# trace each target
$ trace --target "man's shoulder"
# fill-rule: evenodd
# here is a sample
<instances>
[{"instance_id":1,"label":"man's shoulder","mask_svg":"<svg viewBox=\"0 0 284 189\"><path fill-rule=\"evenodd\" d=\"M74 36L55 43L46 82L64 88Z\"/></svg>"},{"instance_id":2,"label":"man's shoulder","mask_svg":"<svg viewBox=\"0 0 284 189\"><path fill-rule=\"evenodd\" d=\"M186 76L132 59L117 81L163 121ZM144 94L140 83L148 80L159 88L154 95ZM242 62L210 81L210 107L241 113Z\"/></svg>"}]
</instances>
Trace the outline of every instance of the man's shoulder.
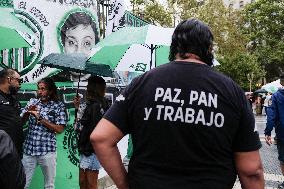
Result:
<instances>
[{"instance_id":1,"label":"man's shoulder","mask_svg":"<svg viewBox=\"0 0 284 189\"><path fill-rule=\"evenodd\" d=\"M272 98L283 98L284 100L284 89L280 89L272 95Z\"/></svg>"}]
</instances>

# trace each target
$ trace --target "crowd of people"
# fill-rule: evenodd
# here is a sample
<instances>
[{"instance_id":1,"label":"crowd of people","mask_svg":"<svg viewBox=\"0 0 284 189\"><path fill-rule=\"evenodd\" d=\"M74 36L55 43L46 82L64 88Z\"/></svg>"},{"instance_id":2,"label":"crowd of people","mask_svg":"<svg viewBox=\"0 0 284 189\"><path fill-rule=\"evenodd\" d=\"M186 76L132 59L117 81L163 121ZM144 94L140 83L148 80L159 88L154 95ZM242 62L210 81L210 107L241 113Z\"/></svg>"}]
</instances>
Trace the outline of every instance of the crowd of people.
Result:
<instances>
[{"instance_id":1,"label":"crowd of people","mask_svg":"<svg viewBox=\"0 0 284 189\"><path fill-rule=\"evenodd\" d=\"M245 94L250 105L254 114L258 116L266 115L267 113L267 107L271 105L272 101L271 99L272 93L270 92L268 92L260 94L255 94L251 92L246 92Z\"/></svg>"},{"instance_id":2,"label":"crowd of people","mask_svg":"<svg viewBox=\"0 0 284 189\"><path fill-rule=\"evenodd\" d=\"M79 176L78 180L81 189L96 189L99 170L102 166L112 178L118 189L184 189L191 188L206 189L210 188L227 189L232 188L238 175L242 188L257 189L264 189L264 177L262 164L259 152L261 145L258 133L255 128L255 123L252 109L255 105L255 113L260 115L259 108L263 106L260 97L253 104L248 95L230 78L218 72L211 67L213 62L213 45L214 37L209 27L198 19L189 19L181 22L176 28L173 34L169 57L170 63L157 67L134 79L118 97L111 107L104 98L106 87L104 79L98 76L91 76L88 80L85 100L77 96L73 100L76 111L76 119L74 123L74 128L78 134L78 148L80 155ZM56 134L63 132L66 125L66 112L64 104L58 99L56 86L53 80L48 78L41 79L37 84L37 98L30 99L26 106L21 108L15 96L21 85L20 75L15 69L4 69L0 73L0 186L9 189L20 189L29 187L35 169L39 164L44 176L44 189L53 189L56 173ZM281 168L284 174L284 145L281 141L284 137L284 126L283 107L284 93L280 90L272 95L267 95L264 105L267 116L266 141L271 144L271 131L275 126L277 136L280 142L277 144ZM132 146L128 171L123 165L117 144L124 136L130 134ZM22 125L27 122L28 126L27 137L23 137ZM278 187L284 188L284 183Z\"/></svg>"},{"instance_id":3,"label":"crowd of people","mask_svg":"<svg viewBox=\"0 0 284 189\"><path fill-rule=\"evenodd\" d=\"M66 112L65 105L58 99L57 88L53 80L49 78L41 79L37 84L37 98L32 98L23 109L15 97L22 83L19 73L15 70L11 69L5 69L0 72L0 129L0 139L1 143L0 148L0 182L1 188L10 189L28 189L32 179L36 167L40 165L44 178L44 189L53 189L55 182L57 158L56 147L56 134L63 132L66 125ZM104 113L108 108L108 104L104 96L106 88L106 84L103 78L98 76L92 76L88 79L86 103L79 105L79 97L74 98L74 106L78 111L78 115L75 124L75 128L79 135L78 147L81 155L80 159L79 184L82 189L97 189L98 170L100 169L100 164L97 159L89 139L92 131ZM28 130L24 140L23 133L23 125L28 121Z\"/></svg>"}]
</instances>

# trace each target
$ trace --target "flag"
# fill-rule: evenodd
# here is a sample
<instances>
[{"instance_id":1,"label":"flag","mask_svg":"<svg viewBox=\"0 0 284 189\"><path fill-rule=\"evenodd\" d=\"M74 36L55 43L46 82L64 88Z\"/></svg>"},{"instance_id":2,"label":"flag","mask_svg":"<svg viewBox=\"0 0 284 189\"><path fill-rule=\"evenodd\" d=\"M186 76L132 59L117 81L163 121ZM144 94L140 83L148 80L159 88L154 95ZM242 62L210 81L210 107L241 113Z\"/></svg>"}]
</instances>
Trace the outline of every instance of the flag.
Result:
<instances>
[{"instance_id":1,"label":"flag","mask_svg":"<svg viewBox=\"0 0 284 189\"><path fill-rule=\"evenodd\" d=\"M125 9L125 4L124 0L111 0L109 6L109 10L108 15L106 32L106 36L116 31L125 26L125 18L124 16L126 8Z\"/></svg>"}]
</instances>

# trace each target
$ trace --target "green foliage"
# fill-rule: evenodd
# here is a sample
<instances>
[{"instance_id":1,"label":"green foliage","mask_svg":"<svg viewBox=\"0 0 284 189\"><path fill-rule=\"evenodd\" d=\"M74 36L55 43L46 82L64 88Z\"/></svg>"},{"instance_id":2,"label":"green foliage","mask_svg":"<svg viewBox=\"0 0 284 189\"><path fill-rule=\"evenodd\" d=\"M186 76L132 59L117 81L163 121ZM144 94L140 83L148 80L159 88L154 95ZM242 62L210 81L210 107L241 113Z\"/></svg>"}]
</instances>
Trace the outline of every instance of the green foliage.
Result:
<instances>
[{"instance_id":1,"label":"green foliage","mask_svg":"<svg viewBox=\"0 0 284 189\"><path fill-rule=\"evenodd\" d=\"M164 6L159 3L155 0L151 1L153 2L147 4L145 8L144 15L144 19L149 22L155 25L160 25L164 27L168 27L172 26L172 21L173 21L171 16L168 11L164 8Z\"/></svg>"},{"instance_id":2,"label":"green foliage","mask_svg":"<svg viewBox=\"0 0 284 189\"><path fill-rule=\"evenodd\" d=\"M243 89L248 91L249 89L249 80L248 75L252 75L253 73L252 83L255 84L251 87L256 90L256 85L255 85L260 78L264 77L265 73L265 72L257 62L257 58L253 55L251 55L247 53L243 53L239 52L232 56L228 56L222 59L219 59L221 65L217 67L217 69L227 75L240 85Z\"/></svg>"},{"instance_id":3,"label":"green foliage","mask_svg":"<svg viewBox=\"0 0 284 189\"><path fill-rule=\"evenodd\" d=\"M132 12L137 15L139 15L141 13L141 9L143 10L144 5L145 7L146 1L147 0L130 0L131 6L132 4L132 10L133 8Z\"/></svg>"},{"instance_id":4,"label":"green foliage","mask_svg":"<svg viewBox=\"0 0 284 189\"><path fill-rule=\"evenodd\" d=\"M178 18L182 20L190 18L197 18L208 24L212 30L214 37L214 52L217 59L221 64L218 69L232 78L245 89L249 89L249 81L246 74L254 74L253 83L256 83L261 77L265 76L265 69L270 77L275 76L277 71L284 71L284 29L283 25L284 19L283 12L283 0L260 0L248 6L242 11L229 8L224 6L223 0L167 0L168 5L164 6L158 3L157 0L140 0L140 12L147 21L156 25L169 26L175 25Z\"/></svg>"},{"instance_id":5,"label":"green foliage","mask_svg":"<svg viewBox=\"0 0 284 189\"><path fill-rule=\"evenodd\" d=\"M235 52L245 52L246 50L245 48L247 41L246 37L242 34L240 30L242 23L242 18L238 11L225 7L222 0L207 0L202 3L198 3L197 1L193 0L188 1L186 0L180 0L179 5L182 10L181 13L181 19L187 19L192 17L197 18L208 24L212 30L214 36L215 48L215 52L218 57L231 56L235 54Z\"/></svg>"},{"instance_id":6,"label":"green foliage","mask_svg":"<svg viewBox=\"0 0 284 189\"><path fill-rule=\"evenodd\" d=\"M267 77L270 81L284 72L284 13L284 4L283 0L259 0L252 4L251 4L244 9L242 13L246 23L243 28L243 33L249 37L250 43L249 50L257 56L259 62L264 66L267 71Z\"/></svg>"},{"instance_id":7,"label":"green foliage","mask_svg":"<svg viewBox=\"0 0 284 189\"><path fill-rule=\"evenodd\" d=\"M151 23L152 24L156 25L160 25L164 27L169 27L173 25L172 22L173 21L172 16L166 7L161 4L156 0L131 0L130 3L131 1L133 12L134 14Z\"/></svg>"}]
</instances>

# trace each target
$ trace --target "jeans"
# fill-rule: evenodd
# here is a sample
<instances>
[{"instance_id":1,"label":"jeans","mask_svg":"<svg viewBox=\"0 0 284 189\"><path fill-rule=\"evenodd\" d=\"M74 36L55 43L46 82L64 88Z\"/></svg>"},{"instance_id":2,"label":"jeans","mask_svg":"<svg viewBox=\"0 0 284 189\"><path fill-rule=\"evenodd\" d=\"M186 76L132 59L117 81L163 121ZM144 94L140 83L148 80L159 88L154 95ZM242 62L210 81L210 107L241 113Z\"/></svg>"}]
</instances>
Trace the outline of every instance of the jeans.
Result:
<instances>
[{"instance_id":1,"label":"jeans","mask_svg":"<svg viewBox=\"0 0 284 189\"><path fill-rule=\"evenodd\" d=\"M54 187L56 172L56 156L57 158L56 152L50 152L45 155L39 156L32 156L24 154L23 157L22 162L25 170L26 176L26 182L25 189L28 189L34 173L34 171L38 164L41 168L42 172L44 176L44 188L47 189L52 189L56 188Z\"/></svg>"},{"instance_id":2,"label":"jeans","mask_svg":"<svg viewBox=\"0 0 284 189\"><path fill-rule=\"evenodd\" d=\"M93 152L92 155L88 156L86 156L82 154L80 156L80 168L84 170L88 169L89 170L96 171L94 170L99 170L101 167L100 163L97 158L95 154Z\"/></svg>"}]
</instances>

